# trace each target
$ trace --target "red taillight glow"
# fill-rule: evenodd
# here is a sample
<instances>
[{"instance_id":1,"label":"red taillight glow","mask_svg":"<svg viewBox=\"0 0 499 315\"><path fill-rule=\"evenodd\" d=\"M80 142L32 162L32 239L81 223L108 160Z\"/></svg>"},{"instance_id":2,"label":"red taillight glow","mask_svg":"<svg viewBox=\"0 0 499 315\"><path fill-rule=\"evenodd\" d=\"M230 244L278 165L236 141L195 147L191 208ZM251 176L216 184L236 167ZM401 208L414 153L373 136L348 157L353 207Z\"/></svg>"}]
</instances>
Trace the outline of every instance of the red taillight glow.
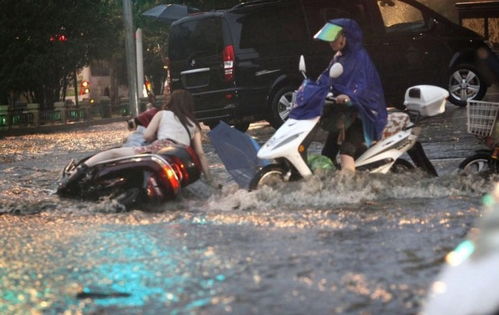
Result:
<instances>
[{"instance_id":1,"label":"red taillight glow","mask_svg":"<svg viewBox=\"0 0 499 315\"><path fill-rule=\"evenodd\" d=\"M180 183L174 170L169 167L163 167L164 174L165 174L167 179L171 186L172 189L176 194L180 188Z\"/></svg>"},{"instance_id":2,"label":"red taillight glow","mask_svg":"<svg viewBox=\"0 0 499 315\"><path fill-rule=\"evenodd\" d=\"M183 183L188 183L189 181L190 176L188 172L188 170L184 163L183 164L182 160L177 157L171 157L173 163L171 163L172 168L174 169L180 182Z\"/></svg>"},{"instance_id":3,"label":"red taillight glow","mask_svg":"<svg viewBox=\"0 0 499 315\"><path fill-rule=\"evenodd\" d=\"M189 174L187 170L187 169L183 163L180 163L180 164L176 166L179 168L182 175L182 181L187 182L189 181Z\"/></svg>"},{"instance_id":4,"label":"red taillight glow","mask_svg":"<svg viewBox=\"0 0 499 315\"><path fill-rule=\"evenodd\" d=\"M189 176L189 175L186 171L184 164L182 163L180 159L176 158L173 159L174 163L173 162L172 166L175 170L177 175L181 182L187 181Z\"/></svg>"},{"instance_id":5,"label":"red taillight glow","mask_svg":"<svg viewBox=\"0 0 499 315\"><path fill-rule=\"evenodd\" d=\"M227 81L232 81L234 78L234 66L235 58L234 49L233 45L229 45L224 47L223 54L224 75L224 80Z\"/></svg>"}]
</instances>

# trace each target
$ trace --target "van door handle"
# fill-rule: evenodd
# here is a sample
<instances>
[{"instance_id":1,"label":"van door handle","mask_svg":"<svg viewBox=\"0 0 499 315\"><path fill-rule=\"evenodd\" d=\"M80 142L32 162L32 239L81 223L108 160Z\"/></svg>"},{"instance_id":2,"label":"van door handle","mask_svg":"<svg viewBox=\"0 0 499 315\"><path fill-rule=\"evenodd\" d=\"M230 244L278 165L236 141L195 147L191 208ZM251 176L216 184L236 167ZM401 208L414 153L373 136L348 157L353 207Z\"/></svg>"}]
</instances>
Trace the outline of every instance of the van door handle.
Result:
<instances>
[{"instance_id":1,"label":"van door handle","mask_svg":"<svg viewBox=\"0 0 499 315\"><path fill-rule=\"evenodd\" d=\"M199 69L195 69L183 71L180 74L182 75L196 73L205 72L210 71L210 68L197 68Z\"/></svg>"}]
</instances>

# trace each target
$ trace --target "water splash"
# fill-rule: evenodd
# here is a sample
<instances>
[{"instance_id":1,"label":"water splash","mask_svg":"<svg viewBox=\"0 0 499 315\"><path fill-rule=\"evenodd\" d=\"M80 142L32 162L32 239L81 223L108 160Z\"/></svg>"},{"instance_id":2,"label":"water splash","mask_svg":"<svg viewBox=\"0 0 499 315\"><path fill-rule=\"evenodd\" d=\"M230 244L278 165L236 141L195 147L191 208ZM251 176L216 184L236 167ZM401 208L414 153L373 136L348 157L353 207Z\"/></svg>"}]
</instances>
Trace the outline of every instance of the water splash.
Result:
<instances>
[{"instance_id":1,"label":"water splash","mask_svg":"<svg viewBox=\"0 0 499 315\"><path fill-rule=\"evenodd\" d=\"M395 199L436 198L458 196L480 196L490 190L493 180L477 176L466 176L458 174L454 174L436 178L430 178L421 173L399 174L369 174L359 172L353 176L337 173L329 173L325 176L314 176L308 180L303 180L295 182L284 183L276 187L267 187L251 192L239 189L233 185L226 188L220 195L212 196L208 203L208 209L213 210L229 210L276 209L274 208L293 210L308 208L324 209L369 201L381 201Z\"/></svg>"}]
</instances>

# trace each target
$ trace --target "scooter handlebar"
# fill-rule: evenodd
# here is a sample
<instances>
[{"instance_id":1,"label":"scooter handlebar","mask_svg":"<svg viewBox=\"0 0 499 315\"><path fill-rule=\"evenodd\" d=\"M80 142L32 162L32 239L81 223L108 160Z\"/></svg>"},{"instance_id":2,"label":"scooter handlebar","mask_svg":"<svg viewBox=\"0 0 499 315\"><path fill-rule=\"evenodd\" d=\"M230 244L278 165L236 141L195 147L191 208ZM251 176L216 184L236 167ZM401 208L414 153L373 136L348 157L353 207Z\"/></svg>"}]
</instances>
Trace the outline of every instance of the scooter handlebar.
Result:
<instances>
[{"instance_id":1,"label":"scooter handlebar","mask_svg":"<svg viewBox=\"0 0 499 315\"><path fill-rule=\"evenodd\" d=\"M326 96L325 105L332 106L338 104L346 105L351 106L352 104L351 100L348 99L346 102L339 102L337 98L331 93L330 93Z\"/></svg>"},{"instance_id":2,"label":"scooter handlebar","mask_svg":"<svg viewBox=\"0 0 499 315\"><path fill-rule=\"evenodd\" d=\"M337 103L336 97L331 92L327 94L326 99L326 104L333 104Z\"/></svg>"}]
</instances>

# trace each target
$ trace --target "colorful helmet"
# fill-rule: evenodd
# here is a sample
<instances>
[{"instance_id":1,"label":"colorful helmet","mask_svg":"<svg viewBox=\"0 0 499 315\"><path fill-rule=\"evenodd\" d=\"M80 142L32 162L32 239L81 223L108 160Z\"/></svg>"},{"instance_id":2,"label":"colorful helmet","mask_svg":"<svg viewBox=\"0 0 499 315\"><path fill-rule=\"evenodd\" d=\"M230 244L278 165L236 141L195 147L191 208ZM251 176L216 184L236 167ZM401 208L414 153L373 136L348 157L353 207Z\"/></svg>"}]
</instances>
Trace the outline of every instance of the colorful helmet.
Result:
<instances>
[{"instance_id":1,"label":"colorful helmet","mask_svg":"<svg viewBox=\"0 0 499 315\"><path fill-rule=\"evenodd\" d=\"M332 42L336 40L341 33L342 33L343 29L342 27L328 22L315 34L313 38L316 39L328 42Z\"/></svg>"}]
</instances>

